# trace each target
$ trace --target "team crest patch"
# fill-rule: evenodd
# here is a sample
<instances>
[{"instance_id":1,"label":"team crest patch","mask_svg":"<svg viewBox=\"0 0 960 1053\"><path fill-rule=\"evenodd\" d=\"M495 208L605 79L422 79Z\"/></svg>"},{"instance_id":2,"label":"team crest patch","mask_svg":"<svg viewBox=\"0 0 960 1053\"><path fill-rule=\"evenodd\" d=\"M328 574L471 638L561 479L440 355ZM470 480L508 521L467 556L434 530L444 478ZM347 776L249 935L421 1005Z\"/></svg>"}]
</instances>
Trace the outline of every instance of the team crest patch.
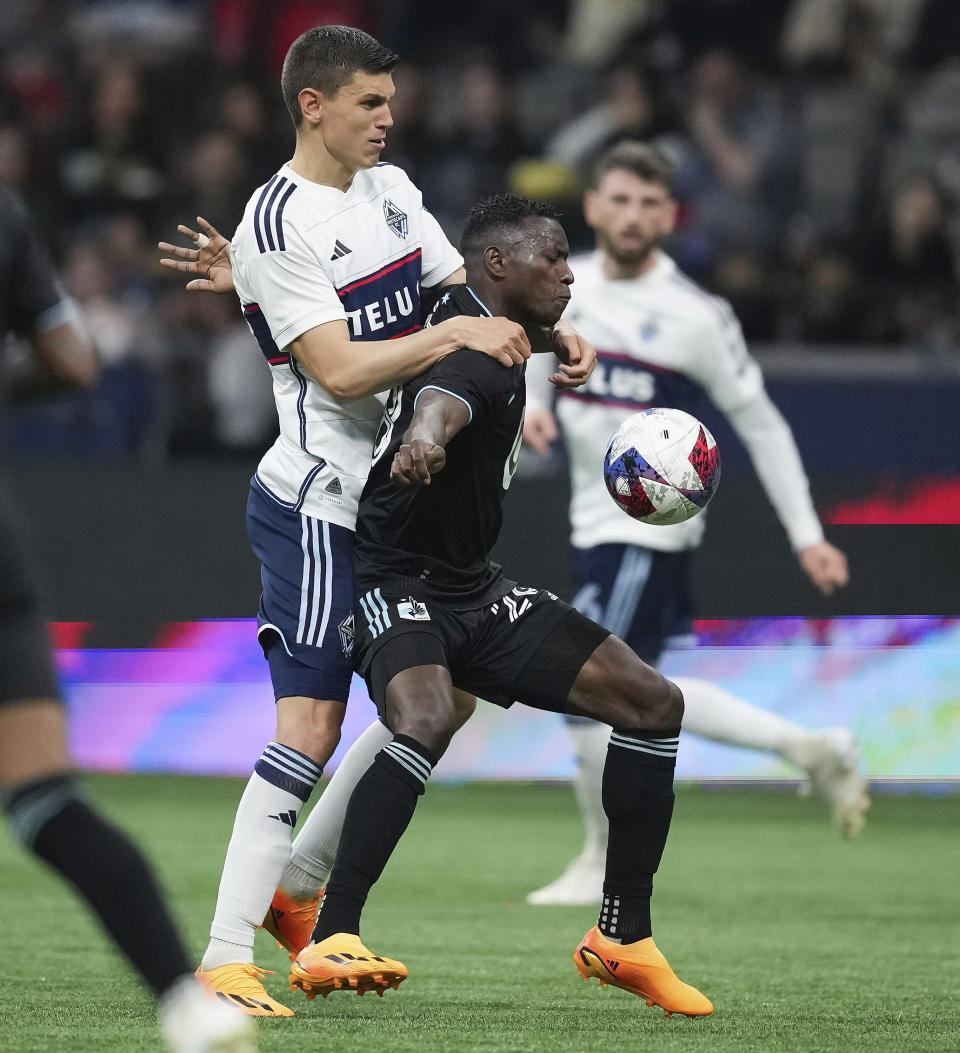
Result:
<instances>
[{"instance_id":1,"label":"team crest patch","mask_svg":"<svg viewBox=\"0 0 960 1053\"><path fill-rule=\"evenodd\" d=\"M389 199L385 199L383 205L383 209L386 222L389 228L401 239L406 239L408 232L408 218L407 214L395 206Z\"/></svg>"},{"instance_id":2,"label":"team crest patch","mask_svg":"<svg viewBox=\"0 0 960 1053\"><path fill-rule=\"evenodd\" d=\"M426 621L431 620L426 605L419 601L411 598L398 604L397 609L399 617L406 620L421 621Z\"/></svg>"},{"instance_id":3,"label":"team crest patch","mask_svg":"<svg viewBox=\"0 0 960 1053\"><path fill-rule=\"evenodd\" d=\"M350 659L354 646L355 636L354 615L352 611L338 626L339 633L342 650L345 658Z\"/></svg>"}]
</instances>

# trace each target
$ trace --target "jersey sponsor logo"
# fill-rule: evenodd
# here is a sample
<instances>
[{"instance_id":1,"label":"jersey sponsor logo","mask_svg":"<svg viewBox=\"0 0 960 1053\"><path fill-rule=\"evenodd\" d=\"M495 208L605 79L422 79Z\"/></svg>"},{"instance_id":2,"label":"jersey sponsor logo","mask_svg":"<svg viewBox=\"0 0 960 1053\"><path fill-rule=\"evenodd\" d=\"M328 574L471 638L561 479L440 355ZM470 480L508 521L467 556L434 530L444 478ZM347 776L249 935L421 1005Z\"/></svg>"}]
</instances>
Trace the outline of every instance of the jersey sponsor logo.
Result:
<instances>
[{"instance_id":1,"label":"jersey sponsor logo","mask_svg":"<svg viewBox=\"0 0 960 1053\"><path fill-rule=\"evenodd\" d=\"M350 659L352 655L355 638L355 632L354 613L350 612L339 624L338 629L341 646L345 658Z\"/></svg>"},{"instance_id":2,"label":"jersey sponsor logo","mask_svg":"<svg viewBox=\"0 0 960 1053\"><path fill-rule=\"evenodd\" d=\"M397 604L397 611L400 618L413 621L431 621L429 613L425 604L412 598Z\"/></svg>"},{"instance_id":3,"label":"jersey sponsor logo","mask_svg":"<svg viewBox=\"0 0 960 1053\"><path fill-rule=\"evenodd\" d=\"M648 405L654 397L656 389L656 381L654 375L644 368L625 363L612 363L598 358L597 366L584 388L588 394L639 404Z\"/></svg>"},{"instance_id":4,"label":"jersey sponsor logo","mask_svg":"<svg viewBox=\"0 0 960 1053\"><path fill-rule=\"evenodd\" d=\"M347 316L353 339L381 339L399 336L417 329L419 325L421 263L422 251L419 248L368 276L354 281L337 291Z\"/></svg>"},{"instance_id":5,"label":"jersey sponsor logo","mask_svg":"<svg viewBox=\"0 0 960 1053\"><path fill-rule=\"evenodd\" d=\"M597 366L585 385L562 392L562 398L572 397L579 400L632 409L640 409L655 405L668 405L695 413L700 403L702 390L696 382L679 372L647 362L633 359L630 355L598 350Z\"/></svg>"},{"instance_id":6,"label":"jersey sponsor logo","mask_svg":"<svg viewBox=\"0 0 960 1053\"><path fill-rule=\"evenodd\" d=\"M388 227L401 239L406 239L408 232L408 215L392 203L389 199L385 199L383 203L384 216Z\"/></svg>"}]
</instances>

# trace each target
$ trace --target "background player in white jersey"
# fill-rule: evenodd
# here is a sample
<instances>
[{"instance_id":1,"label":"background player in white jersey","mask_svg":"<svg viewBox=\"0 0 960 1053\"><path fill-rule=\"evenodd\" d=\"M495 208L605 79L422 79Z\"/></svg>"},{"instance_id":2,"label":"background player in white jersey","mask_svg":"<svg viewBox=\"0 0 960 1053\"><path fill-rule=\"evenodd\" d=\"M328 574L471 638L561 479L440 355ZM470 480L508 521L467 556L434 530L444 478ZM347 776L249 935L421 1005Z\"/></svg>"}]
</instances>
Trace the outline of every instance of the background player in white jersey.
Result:
<instances>
[{"instance_id":1,"label":"background player in white jersey","mask_svg":"<svg viewBox=\"0 0 960 1053\"><path fill-rule=\"evenodd\" d=\"M744 444L806 575L826 595L848 582L845 554L826 541L809 494L808 483L789 427L766 393L759 367L747 351L738 322L726 301L708 294L680 272L658 243L673 230L676 213L671 163L656 147L624 141L599 158L584 203L586 220L596 233L597 251L570 261L576 278L568 317L598 349L598 368L583 388L559 394L554 415L550 408L549 361L533 361L527 371L528 407L523 438L541 454L561 432L569 458L572 492L570 509L575 583L574 606L626 640L645 661L655 664L667 639L692 631L690 575L693 549L700 543L705 525L703 516L675 526L651 526L628 519L608 497L600 468L608 439L625 416L649 405L667 405L697 413L698 402L707 395L725 415ZM858 750L850 732L842 728L811 732L755 707L704 681L678 678L685 700L684 732L744 747L776 752L808 773L813 789L828 797L835 820L848 837L860 832L869 801L864 780L857 772ZM534 904L576 904L600 901L607 829L599 788L607 745L604 730L591 722L569 722L576 760L575 790L586 828L585 848L559 879L527 897Z\"/></svg>"},{"instance_id":2,"label":"background player in white jersey","mask_svg":"<svg viewBox=\"0 0 960 1053\"><path fill-rule=\"evenodd\" d=\"M210 941L200 968L216 990L240 1000L252 1015L289 1016L293 1012L269 996L253 961L254 933L266 915L290 855L290 831L337 744L350 684L354 594L352 550L356 511L383 406L379 393L416 375L458 348L469 347L509 367L528 358L531 346L521 326L502 318L456 318L428 329L420 329L420 289L464 281L463 261L422 204L421 195L400 169L378 163L389 127L395 55L367 34L350 27L326 26L308 31L290 45L280 83L298 135L293 159L252 196L230 249L233 278L248 323L271 369L281 432L252 479L247 512L248 533L261 566L260 639L270 666L277 706L277 731L258 761L240 803L224 867ZM225 262L191 287L228 288ZM197 274L199 253L162 245L185 260L180 269ZM579 361L582 343L568 331L569 358ZM568 371L574 381L586 361Z\"/></svg>"}]
</instances>

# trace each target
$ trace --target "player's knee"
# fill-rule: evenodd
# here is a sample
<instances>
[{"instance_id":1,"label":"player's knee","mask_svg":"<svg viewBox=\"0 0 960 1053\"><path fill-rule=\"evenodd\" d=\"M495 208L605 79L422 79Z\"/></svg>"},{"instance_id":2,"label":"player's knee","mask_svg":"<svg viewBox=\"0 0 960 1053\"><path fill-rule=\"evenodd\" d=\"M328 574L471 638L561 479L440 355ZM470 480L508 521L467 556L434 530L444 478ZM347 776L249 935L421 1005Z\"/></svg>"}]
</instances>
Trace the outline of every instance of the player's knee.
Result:
<instances>
[{"instance_id":1,"label":"player's knee","mask_svg":"<svg viewBox=\"0 0 960 1053\"><path fill-rule=\"evenodd\" d=\"M342 703L331 701L321 701L303 698L283 698L278 703L276 740L306 755L322 766L332 755L340 741L342 724L345 708Z\"/></svg>"},{"instance_id":2,"label":"player's knee","mask_svg":"<svg viewBox=\"0 0 960 1053\"><path fill-rule=\"evenodd\" d=\"M640 663L640 668L630 677L621 683L622 690L619 700L617 722L611 721L614 727L644 728L649 731L674 731L680 728L684 707L682 693L677 686L652 667Z\"/></svg>"},{"instance_id":3,"label":"player's knee","mask_svg":"<svg viewBox=\"0 0 960 1053\"><path fill-rule=\"evenodd\" d=\"M406 711L391 720L391 726L395 734L408 736L421 744L437 759L442 756L460 725L457 707L452 704L439 704L432 707L424 707Z\"/></svg>"}]
</instances>

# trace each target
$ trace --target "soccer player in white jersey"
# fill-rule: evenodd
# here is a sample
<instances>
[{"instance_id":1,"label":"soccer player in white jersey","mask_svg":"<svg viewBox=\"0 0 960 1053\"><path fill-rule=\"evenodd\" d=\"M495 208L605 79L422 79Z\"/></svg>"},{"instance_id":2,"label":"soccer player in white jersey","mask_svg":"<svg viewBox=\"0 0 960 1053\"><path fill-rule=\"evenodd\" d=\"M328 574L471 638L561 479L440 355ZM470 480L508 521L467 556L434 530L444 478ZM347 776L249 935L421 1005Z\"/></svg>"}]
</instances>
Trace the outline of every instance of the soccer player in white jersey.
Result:
<instances>
[{"instance_id":1,"label":"soccer player in white jersey","mask_svg":"<svg viewBox=\"0 0 960 1053\"><path fill-rule=\"evenodd\" d=\"M553 413L550 408L549 361L531 361L527 373L528 407L524 431L525 440L542 454L561 432L570 463L572 493L570 510L575 582L573 605L627 641L645 661L655 664L668 638L692 632L690 574L693 553L706 527L703 516L675 526L650 526L629 519L608 499L601 470L607 440L627 415L651 405L666 405L694 412L704 394L725 414L744 445L807 576L826 595L847 582L846 556L826 540L809 494L808 483L789 427L766 393L758 365L747 351L737 319L726 301L706 293L683 274L658 244L673 229L676 212L670 163L658 149L636 142L623 142L599 159L584 202L586 219L597 235L597 251L570 261L576 279L567 316L598 350L598 365L590 381L578 390L560 393ZM749 704L705 681L677 678L685 699L684 732L747 748L774 751L807 772L813 789L827 797L837 824L848 837L860 832L869 800L863 778L857 773L858 749L849 730L808 731ZM575 792L587 828L584 849L559 879L529 895L533 904L587 904L601 899L607 826L601 802L601 777L607 745L606 729L591 722L569 720L576 761Z\"/></svg>"},{"instance_id":2,"label":"soccer player in white jersey","mask_svg":"<svg viewBox=\"0 0 960 1053\"><path fill-rule=\"evenodd\" d=\"M252 195L229 252L233 275L216 251L227 246L210 226L202 237L190 232L212 269L187 287L238 290L246 319L271 370L281 432L253 476L247 511L248 534L261 566L260 640L269 663L277 705L277 732L258 761L240 803L223 870L210 942L201 962L201 975L220 993L253 1015L291 1016L293 1011L268 995L253 959L254 932L265 918L290 857L291 830L337 744L350 686L354 595L352 550L357 504L369 468L373 441L383 408L382 392L415 376L457 348L467 347L495 358L506 368L524 361L532 350L522 327L504 318L457 318L427 329L420 329L420 289L464 282L463 261L424 206L419 192L400 169L378 162L392 121L389 108L396 56L367 34L351 27L326 26L307 31L290 46L280 84L298 136L293 159ZM572 363L557 375L558 382L580 383L592 367L592 353L569 328L556 330L556 347ZM160 245L187 262L166 264L196 275L205 261L199 251ZM306 908L316 914L316 896Z\"/></svg>"}]
</instances>

